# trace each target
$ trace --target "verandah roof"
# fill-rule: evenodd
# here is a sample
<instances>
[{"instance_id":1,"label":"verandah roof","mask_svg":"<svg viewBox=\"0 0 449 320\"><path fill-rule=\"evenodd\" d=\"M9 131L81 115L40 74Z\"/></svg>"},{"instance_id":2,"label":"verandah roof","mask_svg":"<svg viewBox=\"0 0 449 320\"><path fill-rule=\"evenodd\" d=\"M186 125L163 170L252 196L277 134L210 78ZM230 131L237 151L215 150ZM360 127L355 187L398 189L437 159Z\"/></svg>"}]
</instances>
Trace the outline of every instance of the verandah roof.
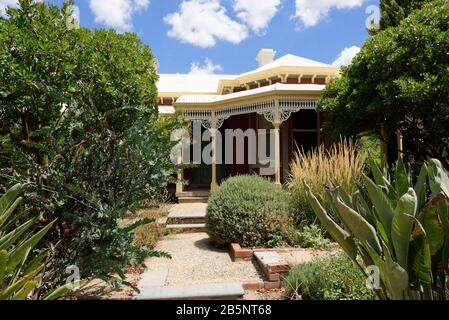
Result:
<instances>
[{"instance_id":1,"label":"verandah roof","mask_svg":"<svg viewBox=\"0 0 449 320\"><path fill-rule=\"evenodd\" d=\"M277 83L272 85L264 87L223 95L187 95L179 97L176 102L175 106L188 105L193 105L198 106L203 105L218 104L246 98L251 98L271 93L275 94L290 93L311 93L320 94L324 89L326 85L308 84L287 84Z\"/></svg>"}]
</instances>

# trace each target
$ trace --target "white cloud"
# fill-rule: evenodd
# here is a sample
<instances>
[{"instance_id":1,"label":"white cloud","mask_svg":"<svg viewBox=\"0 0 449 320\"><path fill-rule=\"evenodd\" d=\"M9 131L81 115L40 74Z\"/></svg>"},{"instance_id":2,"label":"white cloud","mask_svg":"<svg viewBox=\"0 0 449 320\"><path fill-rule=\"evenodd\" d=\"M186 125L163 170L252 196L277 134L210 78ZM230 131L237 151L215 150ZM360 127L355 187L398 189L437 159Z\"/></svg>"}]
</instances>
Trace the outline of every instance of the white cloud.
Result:
<instances>
[{"instance_id":1,"label":"white cloud","mask_svg":"<svg viewBox=\"0 0 449 320\"><path fill-rule=\"evenodd\" d=\"M273 18L276 14L278 10L282 0L234 0L234 4L233 7L236 12L238 17L254 31L255 33L260 34L267 28L269 23Z\"/></svg>"},{"instance_id":2,"label":"white cloud","mask_svg":"<svg viewBox=\"0 0 449 320\"><path fill-rule=\"evenodd\" d=\"M293 18L297 18L301 22L304 27L312 27L318 24L318 22L324 18L329 14L330 10L334 8L339 9L349 9L361 6L366 0L296 0L296 13Z\"/></svg>"},{"instance_id":3,"label":"white cloud","mask_svg":"<svg viewBox=\"0 0 449 320\"><path fill-rule=\"evenodd\" d=\"M332 66L337 67L346 66L350 64L355 56L359 53L361 49L360 48L356 46L352 46L352 47L345 48L340 54L338 58L332 63Z\"/></svg>"},{"instance_id":4,"label":"white cloud","mask_svg":"<svg viewBox=\"0 0 449 320\"><path fill-rule=\"evenodd\" d=\"M220 4L219 0L184 0L179 7L179 11L165 16L164 21L171 26L167 36L178 39L183 42L188 43L202 47L211 47L215 45L217 40L227 41L236 44L248 37L248 31L246 26L235 21L228 17L226 13L226 9Z\"/></svg>"},{"instance_id":5,"label":"white cloud","mask_svg":"<svg viewBox=\"0 0 449 320\"><path fill-rule=\"evenodd\" d=\"M215 64L208 58L206 58L203 65L197 62L192 62L190 70L190 74L199 75L209 74L213 74L217 71L223 71L223 67L221 65Z\"/></svg>"},{"instance_id":6,"label":"white cloud","mask_svg":"<svg viewBox=\"0 0 449 320\"><path fill-rule=\"evenodd\" d=\"M132 17L134 13L142 11L148 8L150 1L146 0L90 0L90 8L95 16L95 22L104 24L120 31L128 31L132 29Z\"/></svg>"},{"instance_id":7,"label":"white cloud","mask_svg":"<svg viewBox=\"0 0 449 320\"><path fill-rule=\"evenodd\" d=\"M0 0L0 16L5 17L6 15L6 8L9 7L17 7L18 5L18 0Z\"/></svg>"}]
</instances>

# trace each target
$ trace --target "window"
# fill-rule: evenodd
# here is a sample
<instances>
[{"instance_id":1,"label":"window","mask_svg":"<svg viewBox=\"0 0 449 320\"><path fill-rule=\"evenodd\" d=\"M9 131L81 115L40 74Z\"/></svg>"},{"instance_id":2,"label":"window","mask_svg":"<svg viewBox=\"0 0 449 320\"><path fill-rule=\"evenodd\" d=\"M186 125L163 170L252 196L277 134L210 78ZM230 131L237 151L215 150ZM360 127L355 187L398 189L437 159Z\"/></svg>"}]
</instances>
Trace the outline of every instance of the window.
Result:
<instances>
[{"instance_id":1,"label":"window","mask_svg":"<svg viewBox=\"0 0 449 320\"><path fill-rule=\"evenodd\" d=\"M293 131L292 138L292 150L295 151L299 148L307 152L318 146L320 142L319 123L318 125L319 116L317 112L313 110L300 110L302 111L292 114L292 127Z\"/></svg>"}]
</instances>

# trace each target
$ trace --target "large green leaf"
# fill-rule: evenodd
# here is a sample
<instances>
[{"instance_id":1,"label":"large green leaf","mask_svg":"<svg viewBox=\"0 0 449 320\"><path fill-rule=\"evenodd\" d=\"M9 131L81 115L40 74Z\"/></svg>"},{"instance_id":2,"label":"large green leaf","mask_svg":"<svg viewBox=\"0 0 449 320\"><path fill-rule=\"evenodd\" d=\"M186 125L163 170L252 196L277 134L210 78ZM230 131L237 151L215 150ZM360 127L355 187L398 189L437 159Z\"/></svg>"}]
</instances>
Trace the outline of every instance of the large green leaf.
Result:
<instances>
[{"instance_id":1,"label":"large green leaf","mask_svg":"<svg viewBox=\"0 0 449 320\"><path fill-rule=\"evenodd\" d=\"M418 200L414 189L410 188L406 194L405 194L399 199L393 220L391 233L391 237L393 242L394 250L397 261L402 268L407 269L408 267L408 256L410 243L414 220L417 210Z\"/></svg>"},{"instance_id":2,"label":"large green leaf","mask_svg":"<svg viewBox=\"0 0 449 320\"><path fill-rule=\"evenodd\" d=\"M416 279L425 284L432 284L431 255L430 246L427 239L425 231L423 227L419 221L416 221L415 225L415 229L413 233L413 239L411 243L410 252L411 271Z\"/></svg>"},{"instance_id":3,"label":"large green leaf","mask_svg":"<svg viewBox=\"0 0 449 320\"><path fill-rule=\"evenodd\" d=\"M4 211L0 211L0 227L1 227L7 222L9 218L13 213L18 206L20 205L23 200L20 196L19 198L15 199L15 201Z\"/></svg>"},{"instance_id":4,"label":"large green leaf","mask_svg":"<svg viewBox=\"0 0 449 320\"><path fill-rule=\"evenodd\" d=\"M26 300L28 296L34 289L36 287L40 280L40 278L34 278L24 284L22 288L16 293L14 295L11 300Z\"/></svg>"},{"instance_id":5,"label":"large green leaf","mask_svg":"<svg viewBox=\"0 0 449 320\"><path fill-rule=\"evenodd\" d=\"M385 178L384 174L383 174L374 160L375 159L369 158L368 164L372 173L376 184L384 187L389 188L391 187L390 182L386 179Z\"/></svg>"},{"instance_id":6,"label":"large green leaf","mask_svg":"<svg viewBox=\"0 0 449 320\"><path fill-rule=\"evenodd\" d=\"M407 271L392 259L390 254L385 254L386 260L385 264L381 264L381 273L385 274L385 280L390 291L392 295L393 300L405 300L405 292L409 285L409 277Z\"/></svg>"},{"instance_id":7,"label":"large green leaf","mask_svg":"<svg viewBox=\"0 0 449 320\"><path fill-rule=\"evenodd\" d=\"M2 218L2 217L6 211L10 208L19 196L24 190L25 186L21 184L17 184L8 190L0 199L0 222Z\"/></svg>"},{"instance_id":8,"label":"large green leaf","mask_svg":"<svg viewBox=\"0 0 449 320\"><path fill-rule=\"evenodd\" d=\"M55 220L49 224L24 242L17 248L11 252L8 262L8 272L12 271L23 259L27 252L31 249L41 240L54 224L57 221Z\"/></svg>"},{"instance_id":9,"label":"large green leaf","mask_svg":"<svg viewBox=\"0 0 449 320\"><path fill-rule=\"evenodd\" d=\"M31 219L20 226L16 228L8 234L0 238L0 250L10 248L22 235L34 225L35 221L35 219Z\"/></svg>"},{"instance_id":10,"label":"large green leaf","mask_svg":"<svg viewBox=\"0 0 449 320\"><path fill-rule=\"evenodd\" d=\"M432 196L435 196L441 192L443 192L449 198L449 178L444 168L439 160L433 159L429 163L429 177L430 185L432 193Z\"/></svg>"},{"instance_id":11,"label":"large green leaf","mask_svg":"<svg viewBox=\"0 0 449 320\"><path fill-rule=\"evenodd\" d=\"M439 212L439 205L441 202L446 203L446 199L444 194L440 193L429 202L418 215L418 219L426 233L426 237L429 243L430 248L430 252L432 256L436 254L442 247L444 243L445 238L444 231L444 226L440 217Z\"/></svg>"},{"instance_id":12,"label":"large green leaf","mask_svg":"<svg viewBox=\"0 0 449 320\"><path fill-rule=\"evenodd\" d=\"M375 226L376 224L375 216L371 212L373 209L367 202L360 190L359 190L354 193L353 197L353 205L352 203L353 208L363 216L371 225Z\"/></svg>"},{"instance_id":13,"label":"large green leaf","mask_svg":"<svg viewBox=\"0 0 449 320\"><path fill-rule=\"evenodd\" d=\"M0 289L1 287L4 279L6 275L7 264L8 256L8 252L5 250L0 250Z\"/></svg>"},{"instance_id":14,"label":"large green leaf","mask_svg":"<svg viewBox=\"0 0 449 320\"><path fill-rule=\"evenodd\" d=\"M409 182L409 177L403 161L401 157L400 156L397 162L395 176L395 187L397 198L398 199L399 199L408 192L410 187Z\"/></svg>"},{"instance_id":15,"label":"large green leaf","mask_svg":"<svg viewBox=\"0 0 449 320\"><path fill-rule=\"evenodd\" d=\"M366 187L371 201L376 211L378 217L382 224L387 235L391 235L391 230L392 222L394 215L394 210L391 202L388 198L386 194L382 191L381 187L377 186L372 180L365 175L364 174L362 178Z\"/></svg>"},{"instance_id":16,"label":"large green leaf","mask_svg":"<svg viewBox=\"0 0 449 320\"><path fill-rule=\"evenodd\" d=\"M425 205L426 199L426 194L428 171L427 165L423 164L415 186L415 191L417 195L418 199L418 210L422 210L420 209Z\"/></svg>"},{"instance_id":17,"label":"large green leaf","mask_svg":"<svg viewBox=\"0 0 449 320\"><path fill-rule=\"evenodd\" d=\"M0 300L8 300L12 298L14 294L20 290L30 281L35 278L38 273L42 271L43 267L42 265L40 268L34 270L30 273L22 277L13 283L11 283L2 291L0 291Z\"/></svg>"},{"instance_id":18,"label":"large green leaf","mask_svg":"<svg viewBox=\"0 0 449 320\"><path fill-rule=\"evenodd\" d=\"M409 277L406 270L403 268L392 259L391 254L389 250L386 246L383 246L384 255L385 261L380 257L373 248L368 245L367 249L375 264L379 269L381 279L386 291L387 291L390 298L394 300L403 300L404 298L405 292L409 285Z\"/></svg>"},{"instance_id":19,"label":"large green leaf","mask_svg":"<svg viewBox=\"0 0 449 320\"><path fill-rule=\"evenodd\" d=\"M443 250L442 254L444 266L445 266L446 273L449 275L449 201L444 201L446 202L440 202L439 205L439 212L443 225L445 238Z\"/></svg>"},{"instance_id":20,"label":"large green leaf","mask_svg":"<svg viewBox=\"0 0 449 320\"><path fill-rule=\"evenodd\" d=\"M26 275L27 274L33 272L33 271L41 266L43 261L47 258L49 252L45 251L35 257L32 261L27 264L25 269L23 273Z\"/></svg>"},{"instance_id":21,"label":"large green leaf","mask_svg":"<svg viewBox=\"0 0 449 320\"><path fill-rule=\"evenodd\" d=\"M356 244L352 238L350 234L343 229L330 217L325 209L321 205L318 200L311 192L310 187L306 185L305 188L307 197L312 208L316 214L322 224L333 238L337 241L347 254L355 261L357 256L357 248Z\"/></svg>"},{"instance_id":22,"label":"large green leaf","mask_svg":"<svg viewBox=\"0 0 449 320\"><path fill-rule=\"evenodd\" d=\"M52 291L45 296L44 295L43 300L56 300L62 297L72 290L72 288L68 285L64 285ZM72 285L75 287L80 287L84 285L87 281L85 280L78 280Z\"/></svg>"},{"instance_id":23,"label":"large green leaf","mask_svg":"<svg viewBox=\"0 0 449 320\"><path fill-rule=\"evenodd\" d=\"M341 201L337 194L334 194L334 200L336 204L337 208L344 223L352 233L356 239L358 239L365 247L368 243L380 255L382 254L382 250L380 242L377 236L375 228L366 220L358 213Z\"/></svg>"}]
</instances>

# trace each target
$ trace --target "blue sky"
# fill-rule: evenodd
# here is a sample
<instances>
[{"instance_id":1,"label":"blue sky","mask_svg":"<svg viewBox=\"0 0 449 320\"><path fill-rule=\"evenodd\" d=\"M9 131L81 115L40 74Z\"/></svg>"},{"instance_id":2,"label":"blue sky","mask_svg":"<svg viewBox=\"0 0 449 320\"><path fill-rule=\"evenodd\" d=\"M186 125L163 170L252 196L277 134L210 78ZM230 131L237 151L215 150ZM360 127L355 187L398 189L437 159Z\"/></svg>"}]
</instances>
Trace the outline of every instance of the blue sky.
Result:
<instances>
[{"instance_id":1,"label":"blue sky","mask_svg":"<svg viewBox=\"0 0 449 320\"><path fill-rule=\"evenodd\" d=\"M333 63L345 48L352 48L344 52L341 63L347 63L368 36L366 31L367 9L369 5L378 5L379 0L76 0L76 4L79 8L80 25L90 28L116 28L122 32L127 31L137 32L140 38L151 47L160 63L159 73L187 73L191 71L237 74L257 68L255 57L260 48L274 48L277 52L277 57L289 53L327 63ZM12 4L17 0L0 0L0 9L6 4ZM60 5L63 0L46 0Z\"/></svg>"}]
</instances>

